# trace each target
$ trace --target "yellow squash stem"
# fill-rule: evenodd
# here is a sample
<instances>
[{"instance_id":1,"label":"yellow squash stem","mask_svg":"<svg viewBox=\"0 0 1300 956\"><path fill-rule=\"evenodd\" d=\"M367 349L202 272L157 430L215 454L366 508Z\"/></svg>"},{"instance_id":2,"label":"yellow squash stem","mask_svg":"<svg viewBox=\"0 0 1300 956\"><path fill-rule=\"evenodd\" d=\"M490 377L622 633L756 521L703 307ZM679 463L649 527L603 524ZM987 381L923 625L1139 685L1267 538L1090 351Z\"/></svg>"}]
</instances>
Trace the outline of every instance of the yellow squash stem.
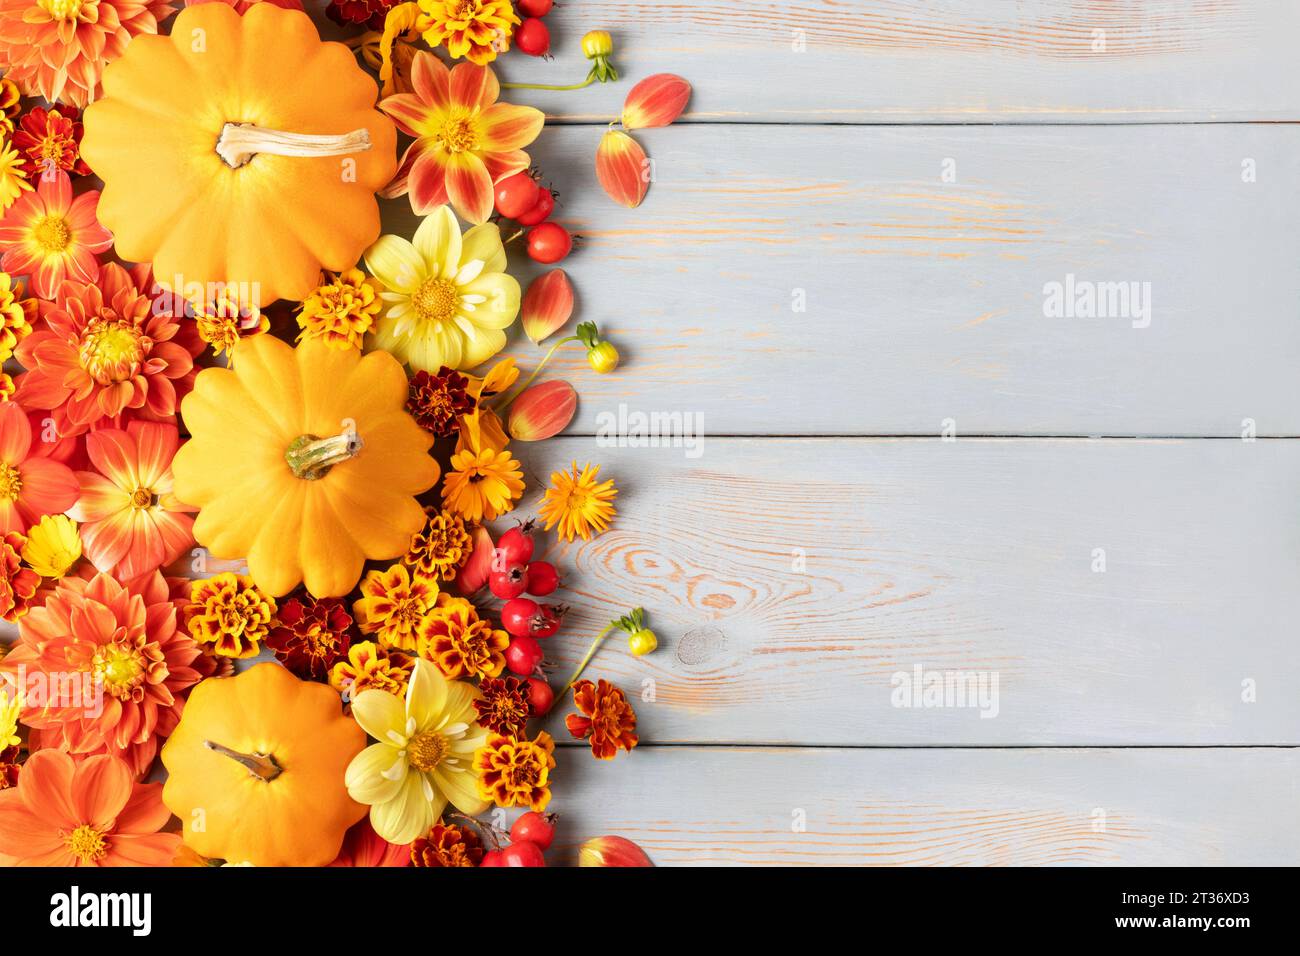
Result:
<instances>
[{"instance_id":1,"label":"yellow squash stem","mask_svg":"<svg viewBox=\"0 0 1300 956\"><path fill-rule=\"evenodd\" d=\"M323 477L336 465L355 457L361 450L364 444L356 432L346 431L338 435L322 438L307 434L298 437L289 446L283 455L295 477L306 480L317 480Z\"/></svg>"},{"instance_id":2,"label":"yellow squash stem","mask_svg":"<svg viewBox=\"0 0 1300 956\"><path fill-rule=\"evenodd\" d=\"M206 739L203 744L210 750L230 758L245 767L253 777L269 782L277 777L283 772L281 768L271 755L258 753L248 754L239 752Z\"/></svg>"},{"instance_id":3,"label":"yellow squash stem","mask_svg":"<svg viewBox=\"0 0 1300 956\"><path fill-rule=\"evenodd\" d=\"M296 157L317 157L342 155L365 151L371 148L370 132L363 127L344 134L316 135L283 131L250 124L225 123L215 147L216 152L229 167L236 168L244 166L260 153Z\"/></svg>"}]
</instances>

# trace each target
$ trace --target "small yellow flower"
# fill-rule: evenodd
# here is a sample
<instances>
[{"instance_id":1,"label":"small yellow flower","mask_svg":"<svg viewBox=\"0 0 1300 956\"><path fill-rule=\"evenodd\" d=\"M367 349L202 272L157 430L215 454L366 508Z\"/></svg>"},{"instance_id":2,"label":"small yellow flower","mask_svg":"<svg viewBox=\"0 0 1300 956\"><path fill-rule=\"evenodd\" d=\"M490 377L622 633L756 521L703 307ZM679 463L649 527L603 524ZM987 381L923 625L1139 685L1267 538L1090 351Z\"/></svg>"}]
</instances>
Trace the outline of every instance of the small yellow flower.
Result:
<instances>
[{"instance_id":1,"label":"small yellow flower","mask_svg":"<svg viewBox=\"0 0 1300 956\"><path fill-rule=\"evenodd\" d=\"M331 686L350 701L364 690L380 690L396 696L404 695L414 664L413 659L399 651L391 651L371 641L354 643L349 650L348 659L335 664L331 670L329 680Z\"/></svg>"},{"instance_id":2,"label":"small yellow flower","mask_svg":"<svg viewBox=\"0 0 1300 956\"><path fill-rule=\"evenodd\" d=\"M541 813L550 801L549 772L556 764L553 754L554 742L551 736L543 730L534 741L493 734L489 736L486 744L475 753L473 767L479 775L478 786L480 796L506 808L520 806Z\"/></svg>"},{"instance_id":3,"label":"small yellow flower","mask_svg":"<svg viewBox=\"0 0 1300 956\"><path fill-rule=\"evenodd\" d=\"M44 578L60 579L74 567L82 554L82 546L77 523L64 514L42 516L38 524L29 529L27 541L22 550L22 557L29 567Z\"/></svg>"},{"instance_id":4,"label":"small yellow flower","mask_svg":"<svg viewBox=\"0 0 1300 956\"><path fill-rule=\"evenodd\" d=\"M420 22L424 28L423 37L430 47L445 46L453 58L464 58L475 64L483 65L494 60L499 53L508 50L514 27L520 23L509 0L418 0L419 7L424 16Z\"/></svg>"},{"instance_id":5,"label":"small yellow flower","mask_svg":"<svg viewBox=\"0 0 1300 956\"><path fill-rule=\"evenodd\" d=\"M546 490L540 509L541 517L546 520L545 531L559 525L558 536L567 541L572 541L576 536L586 540L605 531L617 511L611 502L618 492L612 480L595 481L601 466L586 464L580 472L575 460L571 472L563 471L553 473L551 477L552 486Z\"/></svg>"},{"instance_id":6,"label":"small yellow flower","mask_svg":"<svg viewBox=\"0 0 1300 956\"><path fill-rule=\"evenodd\" d=\"M297 316L297 322L301 329L298 339L317 338L333 349L362 348L364 335L371 330L383 304L373 283L361 270L353 268L338 274L326 273L324 282L303 301Z\"/></svg>"},{"instance_id":7,"label":"small yellow flower","mask_svg":"<svg viewBox=\"0 0 1300 956\"><path fill-rule=\"evenodd\" d=\"M409 551L403 558L403 563L409 566L416 578L452 580L473 551L472 537L463 518L449 511L433 512L431 508L425 528L413 536Z\"/></svg>"},{"instance_id":8,"label":"small yellow flower","mask_svg":"<svg viewBox=\"0 0 1300 956\"><path fill-rule=\"evenodd\" d=\"M18 150L9 143L6 136L0 136L0 212L8 209L23 192L29 191L33 188L26 177L25 161Z\"/></svg>"},{"instance_id":9,"label":"small yellow flower","mask_svg":"<svg viewBox=\"0 0 1300 956\"><path fill-rule=\"evenodd\" d=\"M439 594L436 607L421 623L418 630L418 653L421 658L433 662L448 679L464 678L498 677L506 667L505 651L510 642L509 634L503 630L493 628L489 622L481 619L470 601L443 593Z\"/></svg>"},{"instance_id":10,"label":"small yellow flower","mask_svg":"<svg viewBox=\"0 0 1300 956\"><path fill-rule=\"evenodd\" d=\"M582 342L587 347L587 359L591 368L599 374L606 374L613 371L619 364L620 356L614 345L599 336L597 326L591 322L583 322L576 328L574 337Z\"/></svg>"},{"instance_id":11,"label":"small yellow flower","mask_svg":"<svg viewBox=\"0 0 1300 956\"><path fill-rule=\"evenodd\" d=\"M354 616L363 634L376 634L380 643L386 647L413 652L417 645L417 628L422 620L434 607L439 592L436 580L417 577L413 579L403 564L397 563L382 571L375 570L367 573L360 586L361 597L353 603Z\"/></svg>"},{"instance_id":12,"label":"small yellow flower","mask_svg":"<svg viewBox=\"0 0 1300 956\"><path fill-rule=\"evenodd\" d=\"M277 608L275 600L260 590L250 577L225 572L209 579L194 581L191 586L190 602L184 609L184 618L189 632L195 641L217 656L243 659L255 656L260 650L260 643L265 640L275 619Z\"/></svg>"},{"instance_id":13,"label":"small yellow flower","mask_svg":"<svg viewBox=\"0 0 1300 956\"><path fill-rule=\"evenodd\" d=\"M479 450L464 448L452 456L442 491L444 506L472 522L494 519L511 510L524 491L523 473L519 462L512 457L509 451L486 447Z\"/></svg>"},{"instance_id":14,"label":"small yellow flower","mask_svg":"<svg viewBox=\"0 0 1300 956\"><path fill-rule=\"evenodd\" d=\"M10 691L0 684L0 751L21 744L21 739L18 734L18 727L19 719L23 706L22 693L17 691Z\"/></svg>"},{"instance_id":15,"label":"small yellow flower","mask_svg":"<svg viewBox=\"0 0 1300 956\"><path fill-rule=\"evenodd\" d=\"M193 303L193 312L200 338L210 346L215 357L225 353L233 360L233 351L241 338L268 331L270 327L269 318L261 313L259 307L242 305L235 288L225 288L217 299L201 304Z\"/></svg>"},{"instance_id":16,"label":"small yellow flower","mask_svg":"<svg viewBox=\"0 0 1300 956\"><path fill-rule=\"evenodd\" d=\"M22 298L23 291L8 273L0 272L0 361L6 360L12 356L14 348L32 332L32 324L37 316L38 304L36 298Z\"/></svg>"},{"instance_id":17,"label":"small yellow flower","mask_svg":"<svg viewBox=\"0 0 1300 956\"><path fill-rule=\"evenodd\" d=\"M0 371L0 403L8 402L12 400L16 391L16 384L11 376L7 373Z\"/></svg>"},{"instance_id":18,"label":"small yellow flower","mask_svg":"<svg viewBox=\"0 0 1300 956\"><path fill-rule=\"evenodd\" d=\"M592 59L601 56L609 56L613 50L612 37L606 30L591 31L584 35L581 41L581 48L585 58Z\"/></svg>"}]
</instances>

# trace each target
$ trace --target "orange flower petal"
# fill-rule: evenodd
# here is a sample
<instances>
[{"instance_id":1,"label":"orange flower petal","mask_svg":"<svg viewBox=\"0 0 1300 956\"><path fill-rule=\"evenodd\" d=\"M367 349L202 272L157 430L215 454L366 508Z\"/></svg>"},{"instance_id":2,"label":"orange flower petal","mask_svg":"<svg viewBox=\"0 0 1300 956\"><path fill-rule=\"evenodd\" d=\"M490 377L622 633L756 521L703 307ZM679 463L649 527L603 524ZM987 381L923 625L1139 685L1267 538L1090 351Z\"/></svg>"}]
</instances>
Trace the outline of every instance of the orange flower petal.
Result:
<instances>
[{"instance_id":1,"label":"orange flower petal","mask_svg":"<svg viewBox=\"0 0 1300 956\"><path fill-rule=\"evenodd\" d=\"M576 411L577 393L569 383L561 380L552 380L529 388L519 395L512 404L509 425L511 436L522 441L537 441L549 438L559 433L570 423Z\"/></svg>"},{"instance_id":2,"label":"orange flower petal","mask_svg":"<svg viewBox=\"0 0 1300 956\"><path fill-rule=\"evenodd\" d=\"M490 67L470 63L460 63L450 71L450 98L453 105L469 109L487 107L494 103L499 93L499 86Z\"/></svg>"},{"instance_id":3,"label":"orange flower petal","mask_svg":"<svg viewBox=\"0 0 1300 956\"><path fill-rule=\"evenodd\" d=\"M623 126L628 130L667 126L679 117L684 110L692 92L689 82L677 75L664 73L648 77L635 85L626 98L622 116Z\"/></svg>"},{"instance_id":4,"label":"orange flower petal","mask_svg":"<svg viewBox=\"0 0 1300 956\"><path fill-rule=\"evenodd\" d=\"M451 105L450 88L450 70L434 54L422 50L416 54L411 63L410 72L411 86L415 94L426 106L440 110L448 109Z\"/></svg>"},{"instance_id":5,"label":"orange flower petal","mask_svg":"<svg viewBox=\"0 0 1300 956\"><path fill-rule=\"evenodd\" d=\"M524 296L521 307L522 326L525 332L534 343L539 343L563 327L569 320L574 309L575 299L572 285L564 269L555 268L535 279L529 286Z\"/></svg>"},{"instance_id":6,"label":"orange flower petal","mask_svg":"<svg viewBox=\"0 0 1300 956\"><path fill-rule=\"evenodd\" d=\"M506 103L496 103L483 111L479 116L482 150L495 152L519 149L532 143L543 129L545 117L541 111L532 107L514 105Z\"/></svg>"},{"instance_id":7,"label":"orange flower petal","mask_svg":"<svg viewBox=\"0 0 1300 956\"><path fill-rule=\"evenodd\" d=\"M447 155L445 186L450 203L462 217L471 223L478 224L485 222L492 213L494 204L493 183L482 160L472 152Z\"/></svg>"},{"instance_id":8,"label":"orange flower petal","mask_svg":"<svg viewBox=\"0 0 1300 956\"><path fill-rule=\"evenodd\" d=\"M633 209L641 203L648 189L648 170L646 154L639 144L624 132L612 130L605 133L600 142L596 156L596 172L601 185L608 195L617 202Z\"/></svg>"}]
</instances>

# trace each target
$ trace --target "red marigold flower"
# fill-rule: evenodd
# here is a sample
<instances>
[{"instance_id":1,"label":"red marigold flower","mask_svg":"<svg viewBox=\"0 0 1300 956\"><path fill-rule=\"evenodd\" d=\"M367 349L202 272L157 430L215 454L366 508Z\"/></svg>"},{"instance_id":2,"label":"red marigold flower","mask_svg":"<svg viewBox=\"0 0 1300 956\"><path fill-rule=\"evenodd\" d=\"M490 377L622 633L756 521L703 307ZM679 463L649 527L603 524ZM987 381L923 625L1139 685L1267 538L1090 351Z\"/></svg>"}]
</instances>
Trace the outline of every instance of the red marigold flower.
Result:
<instances>
[{"instance_id":1,"label":"red marigold flower","mask_svg":"<svg viewBox=\"0 0 1300 956\"><path fill-rule=\"evenodd\" d=\"M14 622L27 613L41 580L36 572L22 565L20 554L26 538L16 532L10 532L0 537L0 620Z\"/></svg>"},{"instance_id":2,"label":"red marigold flower","mask_svg":"<svg viewBox=\"0 0 1300 956\"><path fill-rule=\"evenodd\" d=\"M369 30L381 31L387 14L400 0L331 0L326 10L327 16L342 26L353 24L364 24Z\"/></svg>"},{"instance_id":3,"label":"red marigold flower","mask_svg":"<svg viewBox=\"0 0 1300 956\"><path fill-rule=\"evenodd\" d=\"M436 437L449 437L457 433L457 420L459 416L472 410L475 403L468 393L469 378L444 365L434 375L421 369L412 377L406 408L419 425Z\"/></svg>"},{"instance_id":4,"label":"red marigold flower","mask_svg":"<svg viewBox=\"0 0 1300 956\"><path fill-rule=\"evenodd\" d=\"M185 697L202 676L193 666L201 651L179 627L176 607L165 579L155 572L126 584L107 573L88 578L67 576L19 624L19 640L0 665L0 675L16 681L20 673L27 677L22 722L33 729L32 750L54 747L78 755L107 753L124 758L136 774L144 774L153 762L160 740L170 735L179 720ZM102 706L90 706L102 694Z\"/></svg>"},{"instance_id":5,"label":"red marigold flower","mask_svg":"<svg viewBox=\"0 0 1300 956\"><path fill-rule=\"evenodd\" d=\"M410 862L413 867L477 867L485 854L480 836L471 828L439 822L433 826L425 836L416 839L410 846Z\"/></svg>"},{"instance_id":6,"label":"red marigold flower","mask_svg":"<svg viewBox=\"0 0 1300 956\"><path fill-rule=\"evenodd\" d=\"M64 104L55 104L49 108L37 105L22 117L11 141L28 159L33 175L48 174L53 170L60 169L71 175L82 176L90 174L91 170L80 156L79 149L83 134L83 128L77 108Z\"/></svg>"},{"instance_id":7,"label":"red marigold flower","mask_svg":"<svg viewBox=\"0 0 1300 956\"><path fill-rule=\"evenodd\" d=\"M630 751L637 745L636 716L621 689L602 679L596 684L589 680L583 680L574 685L574 703L581 713L566 716L566 726L572 736L579 739L588 738L594 755L600 759L613 759L619 749Z\"/></svg>"},{"instance_id":8,"label":"red marigold flower","mask_svg":"<svg viewBox=\"0 0 1300 956\"><path fill-rule=\"evenodd\" d=\"M19 758L21 749L18 745L0 750L0 792L16 786L21 769Z\"/></svg>"},{"instance_id":9,"label":"red marigold flower","mask_svg":"<svg viewBox=\"0 0 1300 956\"><path fill-rule=\"evenodd\" d=\"M205 347L192 323L183 323L168 310L156 308L152 292L154 284L147 267L124 268L112 263L105 265L94 283L66 281L59 286L55 302L41 302L41 314L46 326L25 337L14 350L19 362L29 370L19 381L18 399L27 408L50 409L60 436L78 435L101 425L122 425L131 420L172 421L182 397L191 390L195 376L194 359Z\"/></svg>"},{"instance_id":10,"label":"red marigold flower","mask_svg":"<svg viewBox=\"0 0 1300 956\"><path fill-rule=\"evenodd\" d=\"M328 680L330 670L334 664L346 658L350 647L353 621L343 601L337 598L315 598L305 592L300 596L290 598L278 607L276 625L270 632L265 644L292 673L305 680Z\"/></svg>"},{"instance_id":11,"label":"red marigold flower","mask_svg":"<svg viewBox=\"0 0 1300 956\"><path fill-rule=\"evenodd\" d=\"M526 682L512 677L498 678L484 678L479 685L481 697L474 701L479 724L489 731L508 737L521 737L531 711Z\"/></svg>"}]
</instances>

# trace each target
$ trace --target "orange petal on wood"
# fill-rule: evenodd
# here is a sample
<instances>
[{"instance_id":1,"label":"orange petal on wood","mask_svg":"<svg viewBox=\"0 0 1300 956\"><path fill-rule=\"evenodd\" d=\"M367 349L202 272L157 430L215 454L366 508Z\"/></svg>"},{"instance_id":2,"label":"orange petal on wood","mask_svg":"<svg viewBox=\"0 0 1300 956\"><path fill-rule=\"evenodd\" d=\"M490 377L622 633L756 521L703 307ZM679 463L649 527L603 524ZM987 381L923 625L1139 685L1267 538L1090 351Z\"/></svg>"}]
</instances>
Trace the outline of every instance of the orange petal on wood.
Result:
<instances>
[{"instance_id":1,"label":"orange petal on wood","mask_svg":"<svg viewBox=\"0 0 1300 956\"><path fill-rule=\"evenodd\" d=\"M529 286L524 296L521 309L523 330L534 343L539 343L563 327L569 320L574 309L575 299L572 285L564 269L555 268L535 279Z\"/></svg>"},{"instance_id":2,"label":"orange petal on wood","mask_svg":"<svg viewBox=\"0 0 1300 956\"><path fill-rule=\"evenodd\" d=\"M576 412L577 394L570 384L561 380L552 380L529 388L517 397L512 405L509 423L509 429L512 437L521 441L537 441L552 437L567 427Z\"/></svg>"},{"instance_id":3,"label":"orange petal on wood","mask_svg":"<svg viewBox=\"0 0 1300 956\"><path fill-rule=\"evenodd\" d=\"M623 837L610 835L591 839L582 844L579 851L579 867L650 867L654 865L645 852L635 843Z\"/></svg>"},{"instance_id":4,"label":"orange petal on wood","mask_svg":"<svg viewBox=\"0 0 1300 956\"><path fill-rule=\"evenodd\" d=\"M668 126L683 113L692 91L690 83L678 75L665 73L650 76L636 84L627 96L622 114L622 125L628 130Z\"/></svg>"},{"instance_id":5,"label":"orange petal on wood","mask_svg":"<svg viewBox=\"0 0 1300 956\"><path fill-rule=\"evenodd\" d=\"M645 152L637 142L624 132L611 130L605 133L600 142L596 156L596 172L601 185L608 195L617 202L633 209L641 203L648 189L648 162Z\"/></svg>"},{"instance_id":6,"label":"orange petal on wood","mask_svg":"<svg viewBox=\"0 0 1300 956\"><path fill-rule=\"evenodd\" d=\"M473 545L470 557L460 569L455 580L456 588L464 595L470 595L476 592L486 584L492 568L492 562L495 546L488 529L478 525L472 532Z\"/></svg>"}]
</instances>

